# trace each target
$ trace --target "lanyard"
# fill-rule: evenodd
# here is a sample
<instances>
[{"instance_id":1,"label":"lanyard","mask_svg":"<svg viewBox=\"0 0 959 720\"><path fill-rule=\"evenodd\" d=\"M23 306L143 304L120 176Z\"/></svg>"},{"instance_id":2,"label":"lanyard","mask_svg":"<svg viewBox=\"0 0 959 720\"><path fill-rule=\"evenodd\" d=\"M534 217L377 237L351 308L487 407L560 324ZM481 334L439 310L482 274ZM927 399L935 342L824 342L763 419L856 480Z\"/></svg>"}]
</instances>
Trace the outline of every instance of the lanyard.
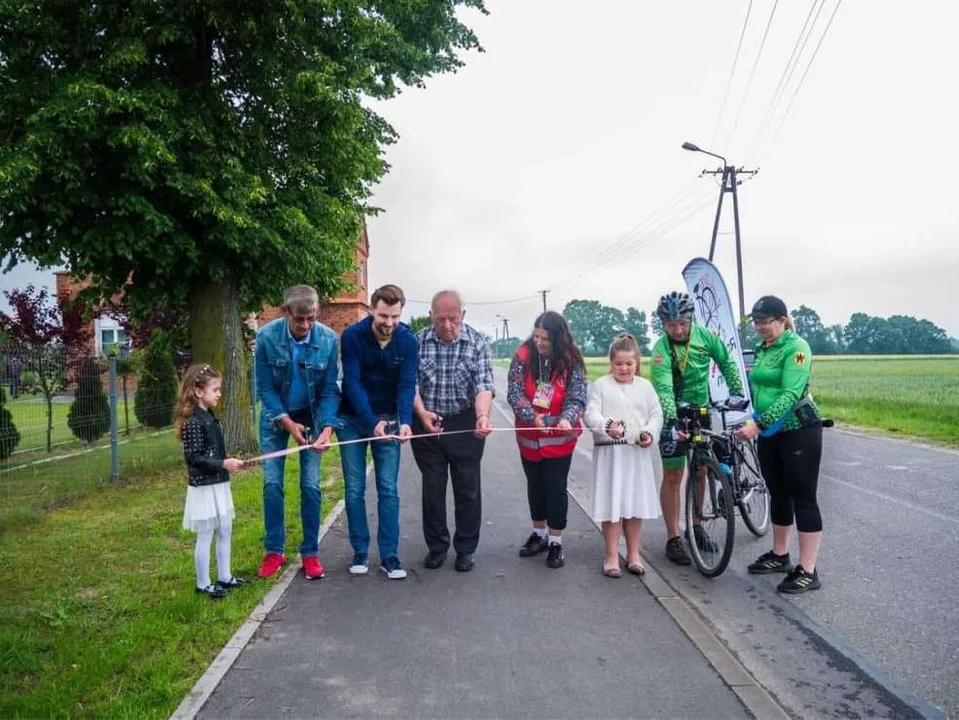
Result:
<instances>
[{"instance_id":1,"label":"lanyard","mask_svg":"<svg viewBox=\"0 0 959 720\"><path fill-rule=\"evenodd\" d=\"M540 355L538 354L538 374L537 378L538 382L549 382L550 378L550 359L545 359Z\"/></svg>"},{"instance_id":2,"label":"lanyard","mask_svg":"<svg viewBox=\"0 0 959 720\"><path fill-rule=\"evenodd\" d=\"M691 338L686 343L684 356L679 366L680 374L684 375L688 362L690 351ZM679 360L675 345L670 344L673 352L674 360Z\"/></svg>"}]
</instances>

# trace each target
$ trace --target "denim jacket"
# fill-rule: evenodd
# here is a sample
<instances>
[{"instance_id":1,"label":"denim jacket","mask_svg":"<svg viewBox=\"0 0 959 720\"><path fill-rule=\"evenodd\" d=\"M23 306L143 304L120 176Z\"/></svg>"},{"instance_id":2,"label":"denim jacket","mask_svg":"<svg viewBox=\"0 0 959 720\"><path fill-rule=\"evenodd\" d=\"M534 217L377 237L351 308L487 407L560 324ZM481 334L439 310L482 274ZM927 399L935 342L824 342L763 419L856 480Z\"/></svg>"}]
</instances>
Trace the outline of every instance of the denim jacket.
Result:
<instances>
[{"instance_id":1,"label":"denim jacket","mask_svg":"<svg viewBox=\"0 0 959 720\"><path fill-rule=\"evenodd\" d=\"M262 405L261 424L264 428L276 423L289 414L286 406L293 377L292 355L287 319L281 316L260 329L257 334L255 354L255 376L257 393ZM337 416L341 391L337 383L339 371L338 338L330 328L316 321L311 330L302 364L308 391L314 436L324 427L339 428Z\"/></svg>"}]
</instances>

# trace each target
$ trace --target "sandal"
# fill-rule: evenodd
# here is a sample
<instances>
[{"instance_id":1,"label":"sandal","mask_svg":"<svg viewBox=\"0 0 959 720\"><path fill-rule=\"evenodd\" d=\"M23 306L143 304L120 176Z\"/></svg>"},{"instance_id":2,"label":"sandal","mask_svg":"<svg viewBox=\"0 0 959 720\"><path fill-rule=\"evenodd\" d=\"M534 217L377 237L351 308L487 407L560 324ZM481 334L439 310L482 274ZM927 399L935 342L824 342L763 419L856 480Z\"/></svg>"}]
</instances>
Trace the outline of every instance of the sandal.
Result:
<instances>
[{"instance_id":1,"label":"sandal","mask_svg":"<svg viewBox=\"0 0 959 720\"><path fill-rule=\"evenodd\" d=\"M604 563L603 569L603 573L606 577L613 578L621 578L621 569L617 566L606 566Z\"/></svg>"},{"instance_id":2,"label":"sandal","mask_svg":"<svg viewBox=\"0 0 959 720\"><path fill-rule=\"evenodd\" d=\"M646 571L645 567L640 563L632 563L627 565L627 571L637 576L641 577L645 575Z\"/></svg>"}]
</instances>

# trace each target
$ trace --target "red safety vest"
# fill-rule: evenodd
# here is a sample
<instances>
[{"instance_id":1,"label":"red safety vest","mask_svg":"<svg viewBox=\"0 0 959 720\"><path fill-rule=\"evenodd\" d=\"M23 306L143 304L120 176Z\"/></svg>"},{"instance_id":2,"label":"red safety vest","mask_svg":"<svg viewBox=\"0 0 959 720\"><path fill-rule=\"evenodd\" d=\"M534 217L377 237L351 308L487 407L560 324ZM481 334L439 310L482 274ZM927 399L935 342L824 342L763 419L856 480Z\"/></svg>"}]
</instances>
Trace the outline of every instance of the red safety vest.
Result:
<instances>
[{"instance_id":1,"label":"red safety vest","mask_svg":"<svg viewBox=\"0 0 959 720\"><path fill-rule=\"evenodd\" d=\"M528 461L536 462L546 458L555 458L568 456L574 452L578 438L583 432L582 420L575 421L571 432L564 434L547 434L538 429L527 429L535 426L516 417L515 419L516 437L521 456ZM554 390L549 410L534 407L535 412L542 415L557 416L562 412L569 373L564 376L554 375L550 380ZM527 365L524 380L524 394L527 400L531 401L535 395L537 385L529 363L529 354L525 345L516 350L517 357Z\"/></svg>"}]
</instances>

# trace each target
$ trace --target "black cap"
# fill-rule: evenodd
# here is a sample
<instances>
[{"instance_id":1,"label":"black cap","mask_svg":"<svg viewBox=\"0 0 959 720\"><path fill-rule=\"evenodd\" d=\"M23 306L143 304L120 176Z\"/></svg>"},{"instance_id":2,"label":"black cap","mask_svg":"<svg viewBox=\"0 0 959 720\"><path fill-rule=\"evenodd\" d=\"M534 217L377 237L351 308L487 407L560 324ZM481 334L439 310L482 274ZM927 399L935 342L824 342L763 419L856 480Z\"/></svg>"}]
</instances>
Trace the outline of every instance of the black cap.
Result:
<instances>
[{"instance_id":1,"label":"black cap","mask_svg":"<svg viewBox=\"0 0 959 720\"><path fill-rule=\"evenodd\" d=\"M775 318L788 316L788 311L785 302L776 296L763 296L757 300L752 309L751 318Z\"/></svg>"}]
</instances>

